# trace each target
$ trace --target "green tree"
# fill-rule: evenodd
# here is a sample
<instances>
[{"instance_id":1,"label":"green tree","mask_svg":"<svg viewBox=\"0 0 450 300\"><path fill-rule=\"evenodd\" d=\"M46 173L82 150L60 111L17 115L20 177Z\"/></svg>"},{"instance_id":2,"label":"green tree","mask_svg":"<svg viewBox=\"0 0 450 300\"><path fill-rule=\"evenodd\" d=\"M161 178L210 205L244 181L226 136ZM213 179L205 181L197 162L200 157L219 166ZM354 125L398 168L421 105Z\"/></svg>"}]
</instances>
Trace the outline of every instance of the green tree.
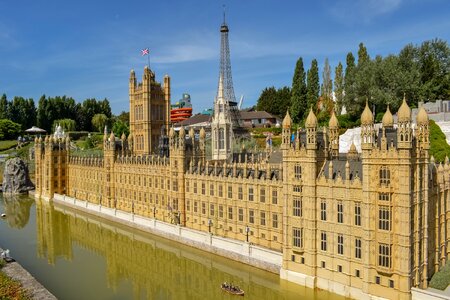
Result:
<instances>
[{"instance_id":1,"label":"green tree","mask_svg":"<svg viewBox=\"0 0 450 300\"><path fill-rule=\"evenodd\" d=\"M291 101L290 114L296 124L303 118L307 108L307 101L306 96L307 92L306 85L306 74L304 69L302 56L297 61L293 79L291 95Z\"/></svg>"},{"instance_id":2,"label":"green tree","mask_svg":"<svg viewBox=\"0 0 450 300\"><path fill-rule=\"evenodd\" d=\"M297 123L303 118L305 113L307 109L307 101L306 96L307 92L306 85L306 74L304 69L302 56L297 61L292 83L291 100L290 114L294 122Z\"/></svg>"},{"instance_id":3,"label":"green tree","mask_svg":"<svg viewBox=\"0 0 450 300\"><path fill-rule=\"evenodd\" d=\"M261 93L257 101L257 110L261 111L265 111L274 114L276 113L277 92L276 88L272 86L273 87L266 87Z\"/></svg>"},{"instance_id":4,"label":"green tree","mask_svg":"<svg viewBox=\"0 0 450 300\"><path fill-rule=\"evenodd\" d=\"M104 114L95 114L92 119L92 124L95 129L99 132L103 132L104 128L108 121L108 117Z\"/></svg>"},{"instance_id":5,"label":"green tree","mask_svg":"<svg viewBox=\"0 0 450 300\"><path fill-rule=\"evenodd\" d=\"M9 119L9 114L8 116L9 107L8 109L9 104L6 94L3 94L1 98L0 99L0 119Z\"/></svg>"},{"instance_id":6,"label":"green tree","mask_svg":"<svg viewBox=\"0 0 450 300\"><path fill-rule=\"evenodd\" d=\"M318 64L316 59L313 59L311 63L311 67L308 71L307 76L307 106L309 107L313 107L313 109L316 109L317 103L319 96L319 92L320 88L319 83L319 75Z\"/></svg>"},{"instance_id":7,"label":"green tree","mask_svg":"<svg viewBox=\"0 0 450 300\"><path fill-rule=\"evenodd\" d=\"M355 58L351 52L348 52L346 59L346 65L344 81L344 105L348 114L353 115L352 113L357 110L354 106L353 102L356 97L355 92Z\"/></svg>"},{"instance_id":8,"label":"green tree","mask_svg":"<svg viewBox=\"0 0 450 300\"><path fill-rule=\"evenodd\" d=\"M331 69L329 63L328 58L325 59L324 67L322 75L322 80L321 97L328 100L332 100L333 98L333 94L332 96L333 91L332 86L333 86L331 76Z\"/></svg>"},{"instance_id":9,"label":"green tree","mask_svg":"<svg viewBox=\"0 0 450 300\"><path fill-rule=\"evenodd\" d=\"M28 128L36 124L36 111L33 99L26 99L22 97L14 97L13 101L8 105L8 114L13 122L20 124L23 130L24 129Z\"/></svg>"},{"instance_id":10,"label":"green tree","mask_svg":"<svg viewBox=\"0 0 450 300\"><path fill-rule=\"evenodd\" d=\"M344 104L344 83L343 70L343 66L341 62L340 61L338 65L335 69L334 91L334 93L336 101L336 106L335 110L338 116L339 115L340 115L342 108Z\"/></svg>"},{"instance_id":11,"label":"green tree","mask_svg":"<svg viewBox=\"0 0 450 300\"><path fill-rule=\"evenodd\" d=\"M127 137L129 134L129 129L128 124L120 120L116 120L113 125L112 128L112 130L117 137L121 137L124 132Z\"/></svg>"},{"instance_id":12,"label":"green tree","mask_svg":"<svg viewBox=\"0 0 450 300\"><path fill-rule=\"evenodd\" d=\"M76 123L74 120L70 119L60 119L54 121L53 124L52 128L54 128L59 125L60 125L65 132L71 131L75 131L76 129Z\"/></svg>"},{"instance_id":13,"label":"green tree","mask_svg":"<svg viewBox=\"0 0 450 300\"><path fill-rule=\"evenodd\" d=\"M370 61L370 57L367 51L367 49L362 42L359 44L358 57L358 66L362 65Z\"/></svg>"},{"instance_id":14,"label":"green tree","mask_svg":"<svg viewBox=\"0 0 450 300\"><path fill-rule=\"evenodd\" d=\"M8 119L0 119L0 140L7 140L16 139L20 134L22 130L21 125L12 121Z\"/></svg>"},{"instance_id":15,"label":"green tree","mask_svg":"<svg viewBox=\"0 0 450 300\"><path fill-rule=\"evenodd\" d=\"M277 91L277 95L276 110L275 115L280 116L284 116L291 105L291 90L289 87L285 86L283 87L278 89Z\"/></svg>"},{"instance_id":16,"label":"green tree","mask_svg":"<svg viewBox=\"0 0 450 300\"><path fill-rule=\"evenodd\" d=\"M439 39L429 41L425 41L418 49L418 59L421 76L421 84L422 84L420 93L422 98L427 100L446 99L450 96L450 49L447 42Z\"/></svg>"},{"instance_id":17,"label":"green tree","mask_svg":"<svg viewBox=\"0 0 450 300\"><path fill-rule=\"evenodd\" d=\"M122 111L116 118L116 119L121 121L126 124L129 125L130 116L129 112Z\"/></svg>"}]
</instances>

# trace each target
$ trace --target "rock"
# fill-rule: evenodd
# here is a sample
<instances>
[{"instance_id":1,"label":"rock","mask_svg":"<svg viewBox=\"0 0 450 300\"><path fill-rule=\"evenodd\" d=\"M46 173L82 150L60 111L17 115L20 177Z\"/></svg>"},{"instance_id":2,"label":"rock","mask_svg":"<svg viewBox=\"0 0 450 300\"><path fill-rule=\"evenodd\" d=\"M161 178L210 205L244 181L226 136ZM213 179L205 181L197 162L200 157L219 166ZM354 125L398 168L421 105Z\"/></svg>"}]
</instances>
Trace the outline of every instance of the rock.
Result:
<instances>
[{"instance_id":1,"label":"rock","mask_svg":"<svg viewBox=\"0 0 450 300\"><path fill-rule=\"evenodd\" d=\"M3 184L2 188L4 193L16 194L25 193L35 188L30 179L29 175L29 171L27 166L23 160L19 158L13 158L6 161L4 170L3 179Z\"/></svg>"}]
</instances>

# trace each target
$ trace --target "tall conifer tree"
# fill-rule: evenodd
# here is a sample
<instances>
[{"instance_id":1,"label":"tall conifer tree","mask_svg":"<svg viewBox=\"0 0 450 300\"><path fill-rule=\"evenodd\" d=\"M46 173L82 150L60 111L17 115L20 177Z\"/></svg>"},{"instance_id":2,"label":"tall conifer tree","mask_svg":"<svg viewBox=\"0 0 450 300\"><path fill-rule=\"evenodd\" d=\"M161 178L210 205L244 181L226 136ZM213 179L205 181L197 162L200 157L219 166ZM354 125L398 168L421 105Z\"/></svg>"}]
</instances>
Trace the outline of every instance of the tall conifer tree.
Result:
<instances>
[{"instance_id":1,"label":"tall conifer tree","mask_svg":"<svg viewBox=\"0 0 450 300\"><path fill-rule=\"evenodd\" d=\"M304 117L305 112L307 109L307 101L306 96L307 92L306 85L306 74L304 69L302 56L297 61L292 83L291 102L290 113L291 117L296 124Z\"/></svg>"},{"instance_id":2,"label":"tall conifer tree","mask_svg":"<svg viewBox=\"0 0 450 300\"><path fill-rule=\"evenodd\" d=\"M335 69L334 91L334 93L336 102L335 109L336 114L340 115L343 106L344 98L344 83L343 70L343 66L341 62L340 61L338 65Z\"/></svg>"},{"instance_id":3,"label":"tall conifer tree","mask_svg":"<svg viewBox=\"0 0 450 300\"><path fill-rule=\"evenodd\" d=\"M354 108L353 106L352 108L352 103L355 99L355 58L352 53L353 52L349 52L347 55L346 60L346 65L344 81L344 105L346 109L347 112L351 114L353 112Z\"/></svg>"},{"instance_id":4,"label":"tall conifer tree","mask_svg":"<svg viewBox=\"0 0 450 300\"><path fill-rule=\"evenodd\" d=\"M312 106L314 110L316 110L317 102L318 100L320 87L319 82L319 75L318 64L316 59L313 59L311 63L311 67L308 71L307 78L307 102L308 108Z\"/></svg>"}]
</instances>

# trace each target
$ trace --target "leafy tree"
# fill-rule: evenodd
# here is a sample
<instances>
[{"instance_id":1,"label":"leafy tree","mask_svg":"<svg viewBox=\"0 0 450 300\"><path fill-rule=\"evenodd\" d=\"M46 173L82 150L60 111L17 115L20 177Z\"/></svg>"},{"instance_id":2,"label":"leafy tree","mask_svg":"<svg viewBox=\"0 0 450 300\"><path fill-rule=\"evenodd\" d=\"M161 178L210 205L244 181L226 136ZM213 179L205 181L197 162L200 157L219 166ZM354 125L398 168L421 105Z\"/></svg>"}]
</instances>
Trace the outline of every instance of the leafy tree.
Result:
<instances>
[{"instance_id":1,"label":"leafy tree","mask_svg":"<svg viewBox=\"0 0 450 300\"><path fill-rule=\"evenodd\" d=\"M64 131L68 132L69 131L75 131L76 129L76 124L74 120L70 119L62 119L58 120L54 120L52 128L54 129L56 126L60 125Z\"/></svg>"},{"instance_id":2,"label":"leafy tree","mask_svg":"<svg viewBox=\"0 0 450 300\"><path fill-rule=\"evenodd\" d=\"M275 87L270 87L264 89L258 99L257 104L257 109L261 111L265 111L278 116L284 116L286 112L290 105L291 92L289 87L284 87L277 90Z\"/></svg>"},{"instance_id":3,"label":"leafy tree","mask_svg":"<svg viewBox=\"0 0 450 300\"><path fill-rule=\"evenodd\" d=\"M421 76L421 83L422 85L420 93L422 98L432 101L438 99L447 99L450 95L450 49L447 42L439 39L429 41L425 41L418 49L418 59Z\"/></svg>"},{"instance_id":4,"label":"leafy tree","mask_svg":"<svg viewBox=\"0 0 450 300\"><path fill-rule=\"evenodd\" d=\"M95 114L92 119L92 124L95 129L99 132L103 132L103 130L108 121L108 117L104 114Z\"/></svg>"},{"instance_id":5,"label":"leafy tree","mask_svg":"<svg viewBox=\"0 0 450 300\"><path fill-rule=\"evenodd\" d=\"M275 87L271 86L273 87L266 87L261 93L257 101L257 110L261 111L265 111L270 113L275 114L276 108L275 109L276 103L277 91Z\"/></svg>"},{"instance_id":6,"label":"leafy tree","mask_svg":"<svg viewBox=\"0 0 450 300\"><path fill-rule=\"evenodd\" d=\"M355 70L356 68L355 63L355 59L352 52L348 52L346 59L346 65L344 81L344 104L347 111L350 115L353 115L355 110L353 102L356 97L355 92Z\"/></svg>"},{"instance_id":7,"label":"leafy tree","mask_svg":"<svg viewBox=\"0 0 450 300\"><path fill-rule=\"evenodd\" d=\"M129 129L128 124L122 121L123 120L118 120L113 124L112 129L113 133L114 131L115 136L120 137L124 132L127 137L129 134Z\"/></svg>"},{"instance_id":8,"label":"leafy tree","mask_svg":"<svg viewBox=\"0 0 450 300\"><path fill-rule=\"evenodd\" d=\"M335 112L336 110L337 115L340 115L342 108L344 104L344 83L343 70L343 66L341 62L340 61L338 65L335 69L334 91L334 93L336 101L336 107Z\"/></svg>"},{"instance_id":9,"label":"leafy tree","mask_svg":"<svg viewBox=\"0 0 450 300\"><path fill-rule=\"evenodd\" d=\"M8 105L8 115L12 121L17 123L21 125L23 130L24 129L28 128L36 124L36 111L33 99L25 99L22 97L14 97L13 101Z\"/></svg>"},{"instance_id":10,"label":"leafy tree","mask_svg":"<svg viewBox=\"0 0 450 300\"><path fill-rule=\"evenodd\" d=\"M358 66L360 66L370 61L370 57L367 51L367 49L362 42L359 44L358 57Z\"/></svg>"},{"instance_id":11,"label":"leafy tree","mask_svg":"<svg viewBox=\"0 0 450 300\"><path fill-rule=\"evenodd\" d=\"M294 122L297 123L303 118L305 113L307 110L307 101L306 96L307 92L306 85L306 74L304 69L302 56L297 61L293 79L291 95L291 101L290 114Z\"/></svg>"},{"instance_id":12,"label":"leafy tree","mask_svg":"<svg viewBox=\"0 0 450 300\"><path fill-rule=\"evenodd\" d=\"M319 92L320 88L319 83L319 73L317 61L316 59L313 59L311 63L311 67L308 71L307 76L307 103L308 107L313 107L315 110L319 96Z\"/></svg>"},{"instance_id":13,"label":"leafy tree","mask_svg":"<svg viewBox=\"0 0 450 300\"><path fill-rule=\"evenodd\" d=\"M121 121L126 124L129 125L130 116L129 112L122 111L116 118L116 119Z\"/></svg>"},{"instance_id":14,"label":"leafy tree","mask_svg":"<svg viewBox=\"0 0 450 300\"><path fill-rule=\"evenodd\" d=\"M20 134L22 130L21 125L10 120L6 119L0 119L0 140L5 140L16 139Z\"/></svg>"},{"instance_id":15,"label":"leafy tree","mask_svg":"<svg viewBox=\"0 0 450 300\"><path fill-rule=\"evenodd\" d=\"M274 113L278 116L284 116L289 108L291 104L291 90L289 87L285 86L283 87L278 89L277 92L277 102L276 113Z\"/></svg>"},{"instance_id":16,"label":"leafy tree","mask_svg":"<svg viewBox=\"0 0 450 300\"><path fill-rule=\"evenodd\" d=\"M1 98L0 99L0 119L9 119L8 110L9 112L9 105L6 94L3 94Z\"/></svg>"}]
</instances>

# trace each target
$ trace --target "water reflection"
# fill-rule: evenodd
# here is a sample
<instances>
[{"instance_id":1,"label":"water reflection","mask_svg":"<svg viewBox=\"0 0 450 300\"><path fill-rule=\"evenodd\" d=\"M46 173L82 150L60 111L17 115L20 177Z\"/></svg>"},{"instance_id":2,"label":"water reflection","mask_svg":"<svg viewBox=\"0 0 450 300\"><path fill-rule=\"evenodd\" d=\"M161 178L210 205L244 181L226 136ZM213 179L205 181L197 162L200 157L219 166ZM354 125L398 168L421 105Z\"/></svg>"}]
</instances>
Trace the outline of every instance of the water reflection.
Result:
<instances>
[{"instance_id":1,"label":"water reflection","mask_svg":"<svg viewBox=\"0 0 450 300\"><path fill-rule=\"evenodd\" d=\"M35 201L27 196L19 195L13 195L3 194L2 200L4 205L4 212L6 215L6 221L10 227L20 229L24 227L28 223L30 216L30 208Z\"/></svg>"},{"instance_id":2,"label":"water reflection","mask_svg":"<svg viewBox=\"0 0 450 300\"><path fill-rule=\"evenodd\" d=\"M102 256L106 261L108 287L116 291L121 283L125 281L131 282L134 298L163 299L228 299L233 296L223 293L220 289L220 285L223 281L232 282L241 286L246 291L246 298L253 299L344 299L328 293L316 291L288 283L279 279L278 275L269 273L160 238L135 230L124 227L77 212L69 210L62 212L63 208L50 206L44 202L36 201L36 211L38 255L47 259L50 264L54 264L57 258L63 258L70 261L73 257L72 249L75 244ZM98 288L98 299L102 298L102 289Z\"/></svg>"}]
</instances>

